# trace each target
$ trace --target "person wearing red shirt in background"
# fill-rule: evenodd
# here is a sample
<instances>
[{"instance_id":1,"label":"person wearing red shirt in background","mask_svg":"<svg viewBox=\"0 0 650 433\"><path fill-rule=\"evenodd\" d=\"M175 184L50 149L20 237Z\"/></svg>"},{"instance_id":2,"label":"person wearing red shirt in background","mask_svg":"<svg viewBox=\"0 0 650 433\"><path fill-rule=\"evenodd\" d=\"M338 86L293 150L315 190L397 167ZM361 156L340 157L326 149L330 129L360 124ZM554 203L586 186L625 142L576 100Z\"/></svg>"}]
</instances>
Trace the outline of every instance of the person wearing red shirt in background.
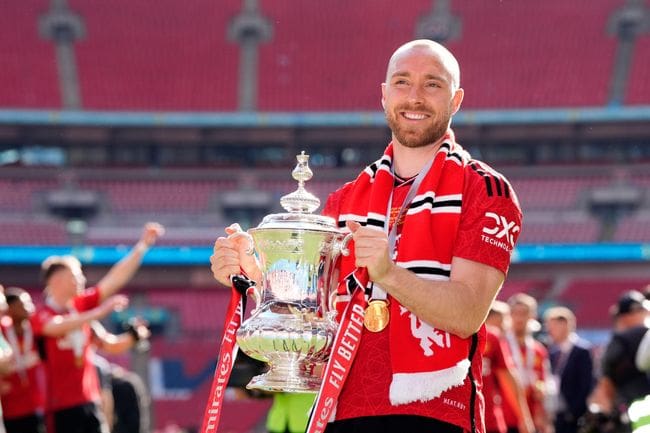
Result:
<instances>
[{"instance_id":1,"label":"person wearing red shirt in background","mask_svg":"<svg viewBox=\"0 0 650 433\"><path fill-rule=\"evenodd\" d=\"M542 433L553 433L552 416L546 411L545 400L549 397L546 385L550 377L550 360L548 352L544 345L533 337L533 328L540 326L536 319L537 313L537 301L532 297L524 293L513 294L508 300L511 314L511 328L506 335L520 382L524 386L529 407L537 432ZM507 403L504 407L504 412L509 431L516 432L518 428L518 421L515 410Z\"/></svg>"},{"instance_id":2,"label":"person wearing red shirt in background","mask_svg":"<svg viewBox=\"0 0 650 433\"><path fill-rule=\"evenodd\" d=\"M355 181L348 183L329 197L323 213L336 221L339 227L352 233L354 244L351 255L340 260L340 281L352 283L355 295L365 288L374 310L367 312L356 356L340 389L334 419L325 429L326 433L343 432L484 432L481 355L485 342L484 319L507 273L512 251L520 231L521 213L516 196L505 178L485 164L474 159L457 143L450 127L452 117L460 108L464 93L460 85L460 69L452 53L441 45L429 40L417 40L401 45L387 63L386 82L381 85L381 101L393 137L382 157L362 171ZM211 259L213 275L223 285L230 285L229 277L242 271L255 281L260 281L260 269L252 256L246 256L247 243L237 233L237 225L226 230L229 237L217 239ZM343 302L346 287L340 283L339 314L348 302ZM355 283L350 279L354 270L365 277ZM365 303L356 296L353 308L365 308ZM378 314L389 320L373 323ZM329 411L323 421L331 420Z\"/></svg>"},{"instance_id":3,"label":"person wearing red shirt in background","mask_svg":"<svg viewBox=\"0 0 650 433\"><path fill-rule=\"evenodd\" d=\"M47 396L46 403L46 414L48 418L48 431L51 424L54 433L108 433L109 429L98 405L100 401L100 392L97 372L93 362L92 336L90 322L104 317L114 310L124 308L128 303L127 297L114 294L129 281L138 269L146 252L165 231L158 223L148 223L140 240L126 256L111 268L107 274L93 287L85 289L86 280L78 260L72 256L50 257L43 262L42 269L46 295L45 304L31 319L35 337L43 339L43 363L45 367Z\"/></svg>"},{"instance_id":4,"label":"person wearing red shirt in background","mask_svg":"<svg viewBox=\"0 0 650 433\"><path fill-rule=\"evenodd\" d=\"M11 374L4 377L6 386L0 393L0 398L2 402L7 433L45 433L44 410L44 380L41 362L29 318L34 313L35 309L31 296L25 290L15 287L9 287L6 291L6 297L8 306L7 315L0 320L1 329L4 336L11 346L14 354L14 360Z\"/></svg>"},{"instance_id":5,"label":"person wearing red shirt in background","mask_svg":"<svg viewBox=\"0 0 650 433\"><path fill-rule=\"evenodd\" d=\"M3 381L3 375L11 373L13 358L12 350L9 344L5 339L2 333L0 333L0 390L4 389L5 385ZM2 318L7 308L7 305L4 294L4 288L0 283L0 318ZM0 433L5 433L5 429L3 421L2 406L0 403Z\"/></svg>"},{"instance_id":6,"label":"person wearing red shirt in background","mask_svg":"<svg viewBox=\"0 0 650 433\"><path fill-rule=\"evenodd\" d=\"M487 433L504 433L508 431L503 411L503 405L507 403L515 409L519 427L519 433L534 433L535 429L525 396L524 392L518 380L511 353L503 334L504 321L509 319L509 306L504 302L495 300L486 319L486 345L483 357L483 374L485 402L485 420Z\"/></svg>"}]
</instances>

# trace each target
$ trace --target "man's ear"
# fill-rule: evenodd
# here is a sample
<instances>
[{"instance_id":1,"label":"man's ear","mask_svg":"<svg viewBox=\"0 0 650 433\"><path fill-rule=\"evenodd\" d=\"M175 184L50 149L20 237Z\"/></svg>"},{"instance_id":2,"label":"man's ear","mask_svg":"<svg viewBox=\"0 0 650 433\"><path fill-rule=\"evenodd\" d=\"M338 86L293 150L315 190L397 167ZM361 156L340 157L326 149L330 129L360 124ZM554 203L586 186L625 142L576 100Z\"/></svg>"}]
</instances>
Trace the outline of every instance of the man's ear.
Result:
<instances>
[{"instance_id":1,"label":"man's ear","mask_svg":"<svg viewBox=\"0 0 650 433\"><path fill-rule=\"evenodd\" d=\"M460 88L456 90L456 91L453 98L452 99L452 115L457 113L461 106L464 96L464 89Z\"/></svg>"}]
</instances>

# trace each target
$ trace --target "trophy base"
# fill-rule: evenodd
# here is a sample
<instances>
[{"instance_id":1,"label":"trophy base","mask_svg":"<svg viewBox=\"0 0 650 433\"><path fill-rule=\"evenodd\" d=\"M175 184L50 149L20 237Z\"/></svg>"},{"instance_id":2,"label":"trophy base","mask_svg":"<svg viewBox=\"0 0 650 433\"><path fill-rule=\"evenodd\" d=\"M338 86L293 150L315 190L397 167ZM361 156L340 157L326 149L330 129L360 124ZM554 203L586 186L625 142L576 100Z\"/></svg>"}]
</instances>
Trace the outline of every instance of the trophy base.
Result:
<instances>
[{"instance_id":1,"label":"trophy base","mask_svg":"<svg viewBox=\"0 0 650 433\"><path fill-rule=\"evenodd\" d=\"M271 365L269 371L263 374L253 377L251 381L247 384L246 388L251 389L255 389L273 392L306 393L315 393L319 392L322 381L321 377L313 375L296 365L290 366Z\"/></svg>"}]
</instances>

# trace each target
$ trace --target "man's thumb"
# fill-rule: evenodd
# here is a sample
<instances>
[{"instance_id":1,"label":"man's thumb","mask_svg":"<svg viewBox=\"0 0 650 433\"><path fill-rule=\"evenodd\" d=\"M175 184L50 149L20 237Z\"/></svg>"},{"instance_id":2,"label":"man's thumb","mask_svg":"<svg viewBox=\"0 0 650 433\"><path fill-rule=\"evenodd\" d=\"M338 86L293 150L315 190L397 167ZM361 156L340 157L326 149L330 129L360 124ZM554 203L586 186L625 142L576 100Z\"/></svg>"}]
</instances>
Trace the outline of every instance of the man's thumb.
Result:
<instances>
[{"instance_id":1,"label":"man's thumb","mask_svg":"<svg viewBox=\"0 0 650 433\"><path fill-rule=\"evenodd\" d=\"M357 231L361 226L361 224L355 221L349 220L347 220L346 223L346 227L353 233Z\"/></svg>"}]
</instances>

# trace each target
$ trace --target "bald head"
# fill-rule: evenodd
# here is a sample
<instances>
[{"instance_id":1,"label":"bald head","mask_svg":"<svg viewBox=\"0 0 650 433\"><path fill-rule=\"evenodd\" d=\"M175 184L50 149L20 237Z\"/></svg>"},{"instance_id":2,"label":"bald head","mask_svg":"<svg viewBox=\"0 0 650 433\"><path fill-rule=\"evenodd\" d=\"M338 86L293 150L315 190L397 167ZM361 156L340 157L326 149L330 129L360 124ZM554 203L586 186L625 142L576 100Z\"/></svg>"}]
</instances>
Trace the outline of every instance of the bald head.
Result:
<instances>
[{"instance_id":1,"label":"bald head","mask_svg":"<svg viewBox=\"0 0 650 433\"><path fill-rule=\"evenodd\" d=\"M437 59L449 75L449 79L452 87L452 93L460 87L460 70L459 65L456 59L450 51L442 45L433 41L425 39L421 39L408 42L399 47L392 55L389 61L386 76L386 82L388 82L391 76L395 73L398 60L404 56L419 53L437 58Z\"/></svg>"}]
</instances>

